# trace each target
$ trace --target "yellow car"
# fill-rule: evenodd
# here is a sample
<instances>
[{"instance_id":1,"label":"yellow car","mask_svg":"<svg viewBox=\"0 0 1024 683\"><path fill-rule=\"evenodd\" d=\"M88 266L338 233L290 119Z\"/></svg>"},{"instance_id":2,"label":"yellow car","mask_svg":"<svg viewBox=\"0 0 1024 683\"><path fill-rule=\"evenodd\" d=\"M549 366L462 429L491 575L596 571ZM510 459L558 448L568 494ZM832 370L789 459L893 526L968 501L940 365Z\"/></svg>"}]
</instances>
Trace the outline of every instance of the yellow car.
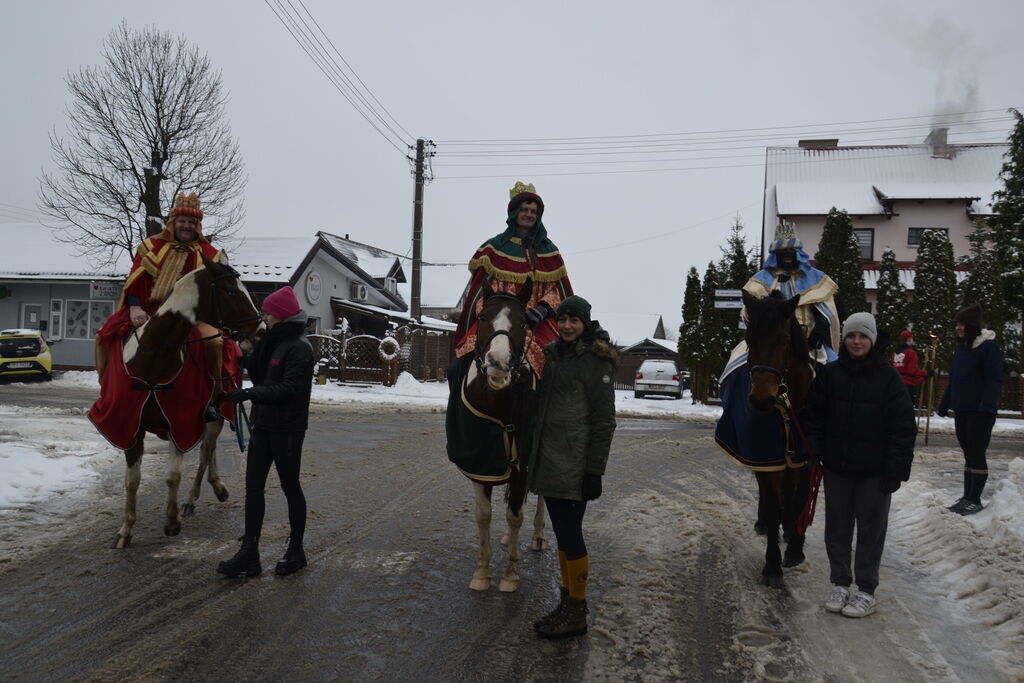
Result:
<instances>
[{"instance_id":1,"label":"yellow car","mask_svg":"<svg viewBox=\"0 0 1024 683\"><path fill-rule=\"evenodd\" d=\"M21 329L0 330L0 378L40 377L47 381L52 380L52 360L50 350L39 330Z\"/></svg>"}]
</instances>

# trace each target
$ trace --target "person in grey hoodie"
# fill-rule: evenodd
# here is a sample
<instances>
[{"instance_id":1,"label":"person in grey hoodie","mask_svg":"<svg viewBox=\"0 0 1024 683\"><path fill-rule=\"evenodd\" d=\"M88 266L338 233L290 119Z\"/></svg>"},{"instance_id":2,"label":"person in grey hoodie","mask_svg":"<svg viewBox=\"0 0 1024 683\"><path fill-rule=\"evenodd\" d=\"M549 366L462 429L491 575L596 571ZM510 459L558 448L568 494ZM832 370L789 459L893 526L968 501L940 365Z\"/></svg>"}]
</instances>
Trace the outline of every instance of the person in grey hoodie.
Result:
<instances>
[{"instance_id":1,"label":"person in grey hoodie","mask_svg":"<svg viewBox=\"0 0 1024 683\"><path fill-rule=\"evenodd\" d=\"M962 515L972 515L982 510L981 496L988 478L986 454L995 420L1003 375L1003 357L995 341L995 332L982 328L982 311L979 305L974 304L959 311L954 319L958 341L954 354L949 381L938 409L939 416L947 416L949 410L954 411L955 432L965 460L963 496L946 509Z\"/></svg>"},{"instance_id":2,"label":"person in grey hoodie","mask_svg":"<svg viewBox=\"0 0 1024 683\"><path fill-rule=\"evenodd\" d=\"M307 562L303 547L303 540L306 521L306 501L299 482L302 443L307 429L314 361L312 348L305 335L307 315L300 307L292 287L286 286L269 295L261 305L268 330L245 363L253 383L253 387L229 392L225 397L236 402L252 401L252 438L247 455L245 507L245 529L240 550L230 559L219 564L217 572L229 576L256 576L262 572L258 547L265 510L264 490L271 466L276 466L282 490L287 498L290 532L287 550L274 571L279 575L290 574L306 566Z\"/></svg>"}]
</instances>

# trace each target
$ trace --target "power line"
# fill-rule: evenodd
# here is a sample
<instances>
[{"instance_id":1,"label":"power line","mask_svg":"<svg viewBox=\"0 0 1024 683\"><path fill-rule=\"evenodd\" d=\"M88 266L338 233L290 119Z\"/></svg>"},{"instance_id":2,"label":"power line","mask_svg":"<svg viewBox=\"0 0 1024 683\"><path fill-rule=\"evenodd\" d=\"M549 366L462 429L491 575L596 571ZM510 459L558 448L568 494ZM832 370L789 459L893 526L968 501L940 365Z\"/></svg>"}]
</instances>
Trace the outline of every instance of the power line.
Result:
<instances>
[{"instance_id":1,"label":"power line","mask_svg":"<svg viewBox=\"0 0 1024 683\"><path fill-rule=\"evenodd\" d=\"M650 142L634 143L618 142L597 146L586 143L582 146L554 149L470 150L443 151L442 156L455 157L475 157L574 156L590 154L603 154L652 153L682 151L692 147L731 142L744 142L773 141L781 139L792 139L792 133L778 133L753 136L743 136L728 138L709 138L698 140L676 140L661 142ZM888 132L922 130L921 125L913 125L809 132L801 133L800 138L841 137L860 136ZM1010 118L986 118L971 120L952 125L970 126L1003 121L1010 122ZM721 148L717 149L748 149L756 146ZM903 139L901 138L881 138L885 139Z\"/></svg>"},{"instance_id":2,"label":"power line","mask_svg":"<svg viewBox=\"0 0 1024 683\"><path fill-rule=\"evenodd\" d=\"M391 138L378 127L346 91L343 85L329 71L320 61L324 58L318 59L311 50L316 51L311 44L308 48L295 32L302 33L297 24L280 4L280 0L276 0L282 13L287 16L290 22L296 26L296 31L292 29L275 7L271 4L271 0L263 0L300 47L342 95L363 118L393 147L403 155L407 157L407 151L398 146ZM399 137L399 141L405 142Z\"/></svg>"},{"instance_id":3,"label":"power line","mask_svg":"<svg viewBox=\"0 0 1024 683\"><path fill-rule=\"evenodd\" d=\"M628 169L585 171L549 172L531 173L533 177L566 176L599 175L674 172L725 169L740 168L763 168L765 163L711 165L701 166L637 169ZM845 162L847 159L837 158L825 158L778 162L774 164L780 166L789 165ZM489 175L436 176L434 180L483 179L507 178L509 174L493 174ZM860 156L858 160L887 158L891 155L878 155L876 156Z\"/></svg>"},{"instance_id":4,"label":"power line","mask_svg":"<svg viewBox=\"0 0 1024 683\"><path fill-rule=\"evenodd\" d=\"M466 145L484 143L543 143L563 141L634 139L657 137L670 137L700 135L709 135L723 133L737 133L779 130L790 130L798 128L815 128L829 126L840 126L922 119L931 119L964 116L997 112L1006 112L1010 107L978 110L937 115L921 115L838 122L761 127L666 133L594 136L528 138L436 140L437 144Z\"/></svg>"},{"instance_id":5,"label":"power line","mask_svg":"<svg viewBox=\"0 0 1024 683\"><path fill-rule=\"evenodd\" d=\"M298 0L303 9L313 22L338 56L360 84L377 104L387 115L408 137L411 141L416 138L399 123L385 106L380 101L362 80L336 47L316 20L309 11L301 0Z\"/></svg>"},{"instance_id":6,"label":"power line","mask_svg":"<svg viewBox=\"0 0 1024 683\"><path fill-rule=\"evenodd\" d=\"M743 158L758 158L764 156L765 145L750 145L748 146L709 148L696 150L676 149L635 152L578 153L569 156L602 156L609 154L694 153L716 151L732 151L752 149L759 149L761 153L749 154L719 155L665 159L614 159L583 161L543 161L470 163L448 162L442 159L438 166L444 169L459 167L519 167L550 166L628 164L660 162L661 163ZM879 142L904 139L903 136L895 137L871 138L853 141L858 143ZM1004 129L989 129L974 132L979 135L990 134L1005 134Z\"/></svg>"}]
</instances>

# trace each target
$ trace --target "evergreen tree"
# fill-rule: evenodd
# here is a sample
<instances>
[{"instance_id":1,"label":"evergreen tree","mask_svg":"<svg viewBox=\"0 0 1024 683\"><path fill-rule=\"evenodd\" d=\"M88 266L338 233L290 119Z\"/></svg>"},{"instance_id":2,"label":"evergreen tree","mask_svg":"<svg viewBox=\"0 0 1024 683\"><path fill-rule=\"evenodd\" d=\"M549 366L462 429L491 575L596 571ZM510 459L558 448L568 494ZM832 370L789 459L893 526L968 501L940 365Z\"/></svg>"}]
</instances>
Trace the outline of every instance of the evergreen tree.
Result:
<instances>
[{"instance_id":1,"label":"evergreen tree","mask_svg":"<svg viewBox=\"0 0 1024 683\"><path fill-rule=\"evenodd\" d=\"M1024 320L1024 117L1017 109L1010 109L1016 121L1008 140L1009 146L1000 175L1004 188L994 193L993 216L988 220L993 232L1001 292L1004 304L1004 332L1012 330L1013 334L1007 334L1005 340L1004 357L1019 368L1024 368L1024 344L1020 342L1019 329L1016 324ZM1021 392L1022 410L1024 410L1024 392Z\"/></svg>"},{"instance_id":2,"label":"evergreen tree","mask_svg":"<svg viewBox=\"0 0 1024 683\"><path fill-rule=\"evenodd\" d=\"M937 367L948 368L955 339L952 320L956 310L957 297L952 246L945 231L936 229L923 231L915 265L914 288L914 303L912 309L913 327L916 339L924 345L930 333L938 336Z\"/></svg>"},{"instance_id":3,"label":"evergreen tree","mask_svg":"<svg viewBox=\"0 0 1024 683\"><path fill-rule=\"evenodd\" d=\"M699 360L697 364L698 378L693 390L699 401L705 402L711 393L713 379L724 367L728 351L723 336L723 322L720 310L714 308L715 290L720 287L719 275L714 262L709 262L701 286L701 310L698 337L700 344Z\"/></svg>"},{"instance_id":4,"label":"evergreen tree","mask_svg":"<svg viewBox=\"0 0 1024 683\"><path fill-rule=\"evenodd\" d=\"M906 288L899 279L899 273L894 251L887 246L883 253L877 287L877 308L876 319L878 330L883 330L889 335L890 343L895 344L898 340L898 334L908 326L908 313Z\"/></svg>"},{"instance_id":5,"label":"evergreen tree","mask_svg":"<svg viewBox=\"0 0 1024 683\"><path fill-rule=\"evenodd\" d=\"M743 232L744 227L737 216L730 227L725 246L720 248L722 257L717 265L721 288L741 289L758 269L758 250L754 247L748 248ZM722 330L722 343L730 349L742 339L743 333L738 325L740 318L740 309L719 309L719 316L724 326Z\"/></svg>"},{"instance_id":6,"label":"evergreen tree","mask_svg":"<svg viewBox=\"0 0 1024 683\"><path fill-rule=\"evenodd\" d=\"M816 267L831 277L838 284L838 292L834 296L840 319L845 320L850 314L868 310L864 289L861 262L860 249L853 231L853 224L847 212L833 207L828 214L819 246L814 258Z\"/></svg>"},{"instance_id":7,"label":"evergreen tree","mask_svg":"<svg viewBox=\"0 0 1024 683\"><path fill-rule=\"evenodd\" d=\"M980 304L985 314L986 322L998 335L1001 331L1003 300L1001 295L999 277L996 267L997 257L996 250L988 244L992 238L992 233L983 222L978 222L968 237L970 245L969 254L961 260L962 264L970 267L968 277L959 285L959 299L961 307L974 303Z\"/></svg>"},{"instance_id":8,"label":"evergreen tree","mask_svg":"<svg viewBox=\"0 0 1024 683\"><path fill-rule=\"evenodd\" d=\"M698 363L701 355L702 349L699 336L700 329L701 297L701 285L699 273L695 267L691 267L687 276L682 309L682 322L679 329L679 356L686 369L692 372Z\"/></svg>"}]
</instances>

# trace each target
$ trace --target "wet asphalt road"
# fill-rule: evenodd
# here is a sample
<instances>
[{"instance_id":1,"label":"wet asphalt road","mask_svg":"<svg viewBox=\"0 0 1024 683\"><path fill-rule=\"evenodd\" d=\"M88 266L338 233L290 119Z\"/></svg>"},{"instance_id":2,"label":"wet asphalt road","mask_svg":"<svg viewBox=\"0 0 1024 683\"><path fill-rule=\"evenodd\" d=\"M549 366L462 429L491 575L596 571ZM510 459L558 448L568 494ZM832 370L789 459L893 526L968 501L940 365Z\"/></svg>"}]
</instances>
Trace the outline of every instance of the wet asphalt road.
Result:
<instances>
[{"instance_id":1,"label":"wet asphalt road","mask_svg":"<svg viewBox=\"0 0 1024 683\"><path fill-rule=\"evenodd\" d=\"M763 546L749 530L756 512L751 474L727 463L711 444L711 425L649 420L620 420L605 482L606 495L590 507L585 526L592 559L592 633L563 643L538 641L529 623L548 609L559 585L554 551L524 552L518 594L468 591L476 553L471 486L444 457L443 414L378 412L316 405L305 444L302 481L309 505L307 544L310 567L287 579L272 576L287 533L285 499L271 473L262 548L264 575L250 580L223 579L213 571L217 561L233 555L242 526L243 460L231 435L221 436L220 471L232 497L218 504L207 485L180 537L163 537L163 459L159 453L146 456L133 544L126 552L106 548L120 522L122 469L105 472L93 506L56 522L75 531L28 561L0 564L0 672L12 680L281 680L578 680L583 678L736 680L749 670L742 644L748 612L735 603L759 572ZM86 407L92 399L89 390L52 391L27 385L0 385L0 405ZM506 553L497 542L505 524L496 502L492 567L496 585ZM788 615L785 603L768 597L763 620L783 630ZM809 665L794 648L784 668L799 680ZM1014 452L1020 443L995 441L993 451ZM195 454L186 457L183 480L194 472ZM952 438L937 435L931 442L949 448Z\"/></svg>"}]
</instances>

